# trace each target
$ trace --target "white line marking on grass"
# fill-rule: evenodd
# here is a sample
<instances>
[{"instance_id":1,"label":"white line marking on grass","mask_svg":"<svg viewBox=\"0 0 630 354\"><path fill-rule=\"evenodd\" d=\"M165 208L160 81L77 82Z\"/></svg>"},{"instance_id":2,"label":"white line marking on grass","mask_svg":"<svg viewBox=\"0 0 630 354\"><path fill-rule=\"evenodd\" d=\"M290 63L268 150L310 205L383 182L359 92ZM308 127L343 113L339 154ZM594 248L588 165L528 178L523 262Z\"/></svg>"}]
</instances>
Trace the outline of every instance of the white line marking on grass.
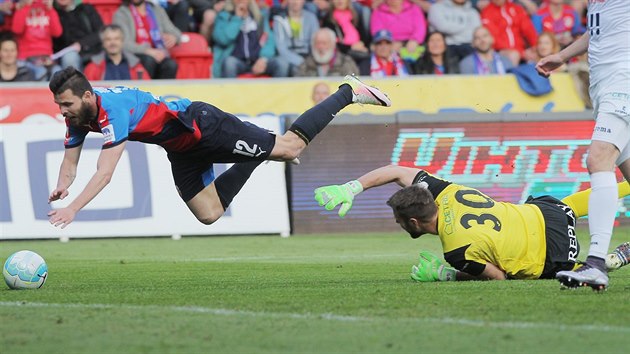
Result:
<instances>
[{"instance_id":1,"label":"white line marking on grass","mask_svg":"<svg viewBox=\"0 0 630 354\"><path fill-rule=\"evenodd\" d=\"M323 259L327 260L329 259L337 261L352 260L357 260L375 258L390 258L409 257L409 253L393 253L391 254L365 254L343 255L334 256L326 255L311 255L297 256L293 255L281 256L244 256L222 257L191 258L176 260L180 262L222 262L245 261L294 261L318 259L319 260Z\"/></svg>"},{"instance_id":2,"label":"white line marking on grass","mask_svg":"<svg viewBox=\"0 0 630 354\"><path fill-rule=\"evenodd\" d=\"M0 302L0 307L58 308L89 309L115 309L148 311L153 310L166 310L177 312L209 314L221 316L235 316L290 319L321 320L340 322L364 322L397 321L445 325L456 325L460 326L523 329L550 329L564 331L584 331L630 333L630 327L603 325L572 325L555 323L535 322L516 322L512 321L502 322L443 317L439 318L400 318L372 317L341 315L329 313L318 314L308 313L295 313L261 312L191 306L164 306L119 304L121 305L107 304L56 303L18 302Z\"/></svg>"}]
</instances>

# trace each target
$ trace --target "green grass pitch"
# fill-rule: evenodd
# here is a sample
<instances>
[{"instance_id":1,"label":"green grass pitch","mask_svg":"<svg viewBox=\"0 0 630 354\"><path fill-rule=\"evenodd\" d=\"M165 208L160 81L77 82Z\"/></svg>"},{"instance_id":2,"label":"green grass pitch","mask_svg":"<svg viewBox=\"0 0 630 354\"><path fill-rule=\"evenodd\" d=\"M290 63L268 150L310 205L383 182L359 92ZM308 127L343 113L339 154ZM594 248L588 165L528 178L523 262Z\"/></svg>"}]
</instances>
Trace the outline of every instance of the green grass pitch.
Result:
<instances>
[{"instance_id":1,"label":"green grass pitch","mask_svg":"<svg viewBox=\"0 0 630 354\"><path fill-rule=\"evenodd\" d=\"M390 234L295 236L285 239L276 236L188 237L175 241L168 238L52 241L0 242L0 259L4 260L16 250L29 249L40 253L49 265L49 279L40 290L13 291L0 286L0 353L382 353L628 353L630 332L630 266L612 273L610 289L600 294L588 288L563 291L555 280L489 282L417 283L410 280L408 273L420 249L440 251L438 238L428 235L414 241L402 232ZM610 248L630 239L630 228L617 228ZM580 228L581 258L585 257L588 239L585 228Z\"/></svg>"}]
</instances>

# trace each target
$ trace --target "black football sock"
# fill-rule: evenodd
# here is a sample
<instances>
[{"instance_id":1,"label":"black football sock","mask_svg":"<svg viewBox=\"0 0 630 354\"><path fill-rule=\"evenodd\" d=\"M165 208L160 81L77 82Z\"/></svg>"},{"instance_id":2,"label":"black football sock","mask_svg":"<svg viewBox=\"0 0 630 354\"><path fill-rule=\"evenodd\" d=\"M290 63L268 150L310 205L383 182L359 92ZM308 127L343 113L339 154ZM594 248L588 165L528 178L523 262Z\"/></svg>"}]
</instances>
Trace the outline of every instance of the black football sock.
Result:
<instances>
[{"instance_id":1,"label":"black football sock","mask_svg":"<svg viewBox=\"0 0 630 354\"><path fill-rule=\"evenodd\" d=\"M226 210L236 195L241 189L253 172L263 161L252 161L237 163L219 176L214 180L216 190L224 210Z\"/></svg>"},{"instance_id":2,"label":"black football sock","mask_svg":"<svg viewBox=\"0 0 630 354\"><path fill-rule=\"evenodd\" d=\"M288 130L298 135L307 144L315 138L315 136L325 128L340 110L352 103L353 94L350 86L346 84L342 84L337 91L321 102L308 110L298 117Z\"/></svg>"}]
</instances>

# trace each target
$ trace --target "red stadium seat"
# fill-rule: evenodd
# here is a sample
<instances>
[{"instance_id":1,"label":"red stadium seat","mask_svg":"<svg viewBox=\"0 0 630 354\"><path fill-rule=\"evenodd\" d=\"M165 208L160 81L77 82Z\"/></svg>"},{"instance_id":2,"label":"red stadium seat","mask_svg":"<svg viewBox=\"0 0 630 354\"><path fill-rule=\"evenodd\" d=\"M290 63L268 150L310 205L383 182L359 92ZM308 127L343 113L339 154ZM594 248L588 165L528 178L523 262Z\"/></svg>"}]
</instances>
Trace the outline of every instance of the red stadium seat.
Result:
<instances>
[{"instance_id":1,"label":"red stadium seat","mask_svg":"<svg viewBox=\"0 0 630 354\"><path fill-rule=\"evenodd\" d=\"M185 32L182 36L182 41L170 50L171 57L178 63L177 79L204 79L211 78L212 55L209 50L207 41L203 36L197 33Z\"/></svg>"},{"instance_id":2,"label":"red stadium seat","mask_svg":"<svg viewBox=\"0 0 630 354\"><path fill-rule=\"evenodd\" d=\"M83 0L83 3L89 4L93 5L101 17L101 18L106 26L112 23L113 16L115 12L120 6L122 4L122 0Z\"/></svg>"}]
</instances>

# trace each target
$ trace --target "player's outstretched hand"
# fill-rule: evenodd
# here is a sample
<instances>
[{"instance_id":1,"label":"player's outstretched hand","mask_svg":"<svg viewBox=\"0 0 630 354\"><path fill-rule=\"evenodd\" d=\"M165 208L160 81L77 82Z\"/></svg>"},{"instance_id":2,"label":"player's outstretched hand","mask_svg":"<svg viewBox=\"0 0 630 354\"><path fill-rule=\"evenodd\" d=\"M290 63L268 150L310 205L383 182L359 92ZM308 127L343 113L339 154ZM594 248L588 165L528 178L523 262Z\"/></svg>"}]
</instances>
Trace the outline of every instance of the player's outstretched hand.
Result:
<instances>
[{"instance_id":1,"label":"player's outstretched hand","mask_svg":"<svg viewBox=\"0 0 630 354\"><path fill-rule=\"evenodd\" d=\"M48 213L49 221L52 225L56 227L61 226L62 230L71 223L75 217L76 213L73 209L69 208L62 208L60 209L52 210Z\"/></svg>"},{"instance_id":2,"label":"player's outstretched hand","mask_svg":"<svg viewBox=\"0 0 630 354\"><path fill-rule=\"evenodd\" d=\"M354 196L362 192L363 188L359 182L355 180L346 183L342 185L333 185L320 187L315 190L315 199L319 204L320 206L324 206L326 210L334 210L337 206L341 204L338 215L343 218L352 207Z\"/></svg>"},{"instance_id":3,"label":"player's outstretched hand","mask_svg":"<svg viewBox=\"0 0 630 354\"><path fill-rule=\"evenodd\" d=\"M559 54L556 53L545 57L539 60L536 66L536 71L537 69L538 74L544 77L549 77L554 70L562 66L564 62Z\"/></svg>"},{"instance_id":4,"label":"player's outstretched hand","mask_svg":"<svg viewBox=\"0 0 630 354\"><path fill-rule=\"evenodd\" d=\"M48 201L49 205L52 201L61 200L62 200L69 194L67 189L63 189L57 188L50 194Z\"/></svg>"},{"instance_id":5,"label":"player's outstretched hand","mask_svg":"<svg viewBox=\"0 0 630 354\"><path fill-rule=\"evenodd\" d=\"M411 279L421 282L448 281L455 280L456 274L456 269L447 266L435 255L427 251L421 251L419 257L419 265L412 265L411 275Z\"/></svg>"}]
</instances>

